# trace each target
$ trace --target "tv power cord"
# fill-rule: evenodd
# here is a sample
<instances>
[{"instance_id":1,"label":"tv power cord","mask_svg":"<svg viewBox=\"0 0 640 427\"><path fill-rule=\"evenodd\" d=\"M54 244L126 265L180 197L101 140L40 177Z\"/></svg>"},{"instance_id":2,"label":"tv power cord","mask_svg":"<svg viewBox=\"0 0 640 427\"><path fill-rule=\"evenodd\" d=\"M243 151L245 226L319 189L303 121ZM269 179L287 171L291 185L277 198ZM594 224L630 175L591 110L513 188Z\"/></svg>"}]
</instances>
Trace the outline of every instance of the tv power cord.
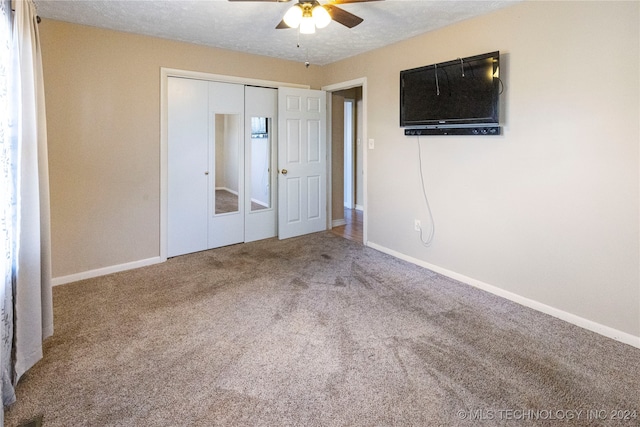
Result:
<instances>
[{"instance_id":1,"label":"tv power cord","mask_svg":"<svg viewBox=\"0 0 640 427\"><path fill-rule=\"evenodd\" d=\"M418 145L418 153L420 178L422 190L423 195L427 209L429 217L429 221L430 225L429 230L425 241L424 234L424 230L422 226L418 226L420 234L420 239L422 244L426 247L428 247L432 244L435 233L435 224L433 216L427 194L425 184L423 172L422 159L422 153L419 135L417 139Z\"/></svg>"}]
</instances>

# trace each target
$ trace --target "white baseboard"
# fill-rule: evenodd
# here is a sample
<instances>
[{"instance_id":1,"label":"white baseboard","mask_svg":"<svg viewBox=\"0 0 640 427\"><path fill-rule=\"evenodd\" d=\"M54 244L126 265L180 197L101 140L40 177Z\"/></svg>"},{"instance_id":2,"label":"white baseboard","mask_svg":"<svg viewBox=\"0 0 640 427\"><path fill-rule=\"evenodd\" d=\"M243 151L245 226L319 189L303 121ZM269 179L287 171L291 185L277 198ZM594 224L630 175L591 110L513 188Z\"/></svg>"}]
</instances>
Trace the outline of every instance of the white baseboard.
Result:
<instances>
[{"instance_id":1,"label":"white baseboard","mask_svg":"<svg viewBox=\"0 0 640 427\"><path fill-rule=\"evenodd\" d=\"M238 191L230 189L231 188L223 187L216 187L215 190L222 190L228 192L232 194L237 195L239 194Z\"/></svg>"},{"instance_id":2,"label":"white baseboard","mask_svg":"<svg viewBox=\"0 0 640 427\"><path fill-rule=\"evenodd\" d=\"M612 328L536 301L483 282L446 269L409 256L369 241L367 246L387 254L420 266L456 280L514 302L560 319L580 327L634 347L640 348L640 337Z\"/></svg>"},{"instance_id":3,"label":"white baseboard","mask_svg":"<svg viewBox=\"0 0 640 427\"><path fill-rule=\"evenodd\" d=\"M363 211L364 209L363 205L356 204L355 207L355 209L359 211Z\"/></svg>"},{"instance_id":4,"label":"white baseboard","mask_svg":"<svg viewBox=\"0 0 640 427\"><path fill-rule=\"evenodd\" d=\"M101 276L109 274L133 269L148 266L166 261L160 257L155 257L142 260L116 265L69 275L58 277L52 279L52 286L57 286L77 281Z\"/></svg>"},{"instance_id":5,"label":"white baseboard","mask_svg":"<svg viewBox=\"0 0 640 427\"><path fill-rule=\"evenodd\" d=\"M337 220L332 220L332 227L336 227L346 225L346 220L344 219L335 219Z\"/></svg>"},{"instance_id":6,"label":"white baseboard","mask_svg":"<svg viewBox=\"0 0 640 427\"><path fill-rule=\"evenodd\" d=\"M264 202L254 198L251 198L251 202L259 205L264 207L265 208L269 208L269 206L267 202Z\"/></svg>"}]
</instances>

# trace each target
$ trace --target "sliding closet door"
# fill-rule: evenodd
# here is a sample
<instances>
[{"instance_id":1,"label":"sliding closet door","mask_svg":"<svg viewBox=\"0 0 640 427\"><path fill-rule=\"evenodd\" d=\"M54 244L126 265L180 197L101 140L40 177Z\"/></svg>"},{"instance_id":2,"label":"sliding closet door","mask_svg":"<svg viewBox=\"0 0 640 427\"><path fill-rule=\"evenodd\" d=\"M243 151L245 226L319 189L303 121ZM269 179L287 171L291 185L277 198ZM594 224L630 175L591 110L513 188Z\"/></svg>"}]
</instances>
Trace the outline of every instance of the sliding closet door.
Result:
<instances>
[{"instance_id":1,"label":"sliding closet door","mask_svg":"<svg viewBox=\"0 0 640 427\"><path fill-rule=\"evenodd\" d=\"M213 155L210 156L210 181L209 230L208 235L209 247L213 248L243 242L244 238L244 190L245 183L244 170L244 86L230 83L209 82L209 141Z\"/></svg>"},{"instance_id":2,"label":"sliding closet door","mask_svg":"<svg viewBox=\"0 0 640 427\"><path fill-rule=\"evenodd\" d=\"M168 212L167 253L169 257L237 243L244 242L244 86L240 85L170 77L168 83Z\"/></svg>"},{"instance_id":3,"label":"sliding closet door","mask_svg":"<svg viewBox=\"0 0 640 427\"><path fill-rule=\"evenodd\" d=\"M245 207L245 242L260 240L277 236L277 200L276 196L277 176L276 170L277 118L277 111L278 93L277 89L246 86L245 91Z\"/></svg>"},{"instance_id":4,"label":"sliding closet door","mask_svg":"<svg viewBox=\"0 0 640 427\"><path fill-rule=\"evenodd\" d=\"M208 207L209 201L207 197L209 184L208 135L209 120L208 111L208 82L204 81L170 77L168 81L168 206L167 254L169 257L208 249Z\"/></svg>"}]
</instances>

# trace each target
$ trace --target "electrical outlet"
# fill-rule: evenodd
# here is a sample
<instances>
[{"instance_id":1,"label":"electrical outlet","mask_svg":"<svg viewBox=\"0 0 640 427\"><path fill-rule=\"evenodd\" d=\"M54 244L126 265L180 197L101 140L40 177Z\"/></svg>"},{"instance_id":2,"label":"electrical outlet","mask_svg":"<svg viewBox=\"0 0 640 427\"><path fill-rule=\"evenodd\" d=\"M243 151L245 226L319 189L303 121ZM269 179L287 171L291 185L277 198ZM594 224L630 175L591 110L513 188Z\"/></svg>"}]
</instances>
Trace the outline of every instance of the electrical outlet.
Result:
<instances>
[{"instance_id":1,"label":"electrical outlet","mask_svg":"<svg viewBox=\"0 0 640 427\"><path fill-rule=\"evenodd\" d=\"M421 231L421 221L417 219L415 219L414 222L414 227L415 231Z\"/></svg>"}]
</instances>

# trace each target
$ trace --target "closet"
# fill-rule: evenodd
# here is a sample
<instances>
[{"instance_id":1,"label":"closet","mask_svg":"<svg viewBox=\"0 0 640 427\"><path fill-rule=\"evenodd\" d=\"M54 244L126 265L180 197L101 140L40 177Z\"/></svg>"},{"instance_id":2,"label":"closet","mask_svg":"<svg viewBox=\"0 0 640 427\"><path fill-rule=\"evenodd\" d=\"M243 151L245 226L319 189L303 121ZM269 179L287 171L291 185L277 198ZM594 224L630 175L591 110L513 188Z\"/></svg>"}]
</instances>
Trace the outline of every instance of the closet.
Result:
<instances>
[{"instance_id":1,"label":"closet","mask_svg":"<svg viewBox=\"0 0 640 427\"><path fill-rule=\"evenodd\" d=\"M167 85L167 256L174 256L237 243L277 236L276 159L276 129L278 105L278 93L276 89L169 76Z\"/></svg>"}]
</instances>

